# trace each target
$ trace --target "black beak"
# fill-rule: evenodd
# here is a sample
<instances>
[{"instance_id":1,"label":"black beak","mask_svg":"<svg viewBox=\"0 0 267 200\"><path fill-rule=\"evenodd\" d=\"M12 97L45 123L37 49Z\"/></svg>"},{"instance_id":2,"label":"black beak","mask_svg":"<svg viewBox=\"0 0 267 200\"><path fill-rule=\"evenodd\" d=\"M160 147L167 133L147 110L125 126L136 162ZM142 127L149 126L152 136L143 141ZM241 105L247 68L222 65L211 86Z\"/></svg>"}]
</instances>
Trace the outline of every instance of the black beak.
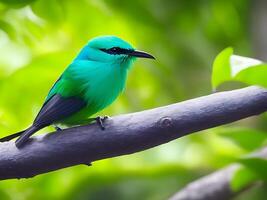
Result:
<instances>
[{"instance_id":1,"label":"black beak","mask_svg":"<svg viewBox=\"0 0 267 200\"><path fill-rule=\"evenodd\" d=\"M143 58L155 59L155 57L148 53L142 51L134 50L127 53L130 57L131 56Z\"/></svg>"}]
</instances>

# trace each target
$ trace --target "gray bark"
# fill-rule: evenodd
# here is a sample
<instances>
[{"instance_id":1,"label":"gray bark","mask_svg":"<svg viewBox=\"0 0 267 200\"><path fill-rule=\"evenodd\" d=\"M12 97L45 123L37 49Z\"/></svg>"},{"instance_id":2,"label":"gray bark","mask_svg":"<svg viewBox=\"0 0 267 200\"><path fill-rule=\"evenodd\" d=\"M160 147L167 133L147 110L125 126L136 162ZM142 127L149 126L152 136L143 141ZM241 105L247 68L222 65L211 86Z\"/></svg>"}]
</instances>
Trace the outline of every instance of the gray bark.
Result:
<instances>
[{"instance_id":1,"label":"gray bark","mask_svg":"<svg viewBox=\"0 0 267 200\"><path fill-rule=\"evenodd\" d=\"M230 185L231 179L235 172L239 167L238 165L232 165L230 166L225 168L208 175L192 182L183 188L172 197L168 200L227 200L232 198L236 193L231 189Z\"/></svg>"},{"instance_id":2,"label":"gray bark","mask_svg":"<svg viewBox=\"0 0 267 200\"><path fill-rule=\"evenodd\" d=\"M251 7L251 32L252 40L253 52L257 52L256 53L255 57L264 61L267 61L267 42L266 38L267 32L267 1L265 0L254 0L252 1L251 2L252 6Z\"/></svg>"},{"instance_id":3,"label":"gray bark","mask_svg":"<svg viewBox=\"0 0 267 200\"><path fill-rule=\"evenodd\" d=\"M190 183L183 188L170 198L169 200L228 200L237 195L245 189L249 188L255 184L253 182L243 187L240 191L233 191L231 188L231 180L236 171L240 168L240 164L232 164L224 168L215 172L205 176ZM265 147L260 150L254 153L250 154L256 157L263 158L267 159L267 147Z\"/></svg>"},{"instance_id":4,"label":"gray bark","mask_svg":"<svg viewBox=\"0 0 267 200\"><path fill-rule=\"evenodd\" d=\"M256 86L248 87L247 88L217 93L202 97L170 105L140 112L122 115L114 117L105 121L106 130L101 130L97 124L93 124L66 129L62 131L33 137L28 142L22 149L17 149L13 141L7 142L0 144L0 179L24 178L75 165L82 164L90 165L91 162L103 159L142 151L198 131L229 123L267 111L267 90Z\"/></svg>"}]
</instances>

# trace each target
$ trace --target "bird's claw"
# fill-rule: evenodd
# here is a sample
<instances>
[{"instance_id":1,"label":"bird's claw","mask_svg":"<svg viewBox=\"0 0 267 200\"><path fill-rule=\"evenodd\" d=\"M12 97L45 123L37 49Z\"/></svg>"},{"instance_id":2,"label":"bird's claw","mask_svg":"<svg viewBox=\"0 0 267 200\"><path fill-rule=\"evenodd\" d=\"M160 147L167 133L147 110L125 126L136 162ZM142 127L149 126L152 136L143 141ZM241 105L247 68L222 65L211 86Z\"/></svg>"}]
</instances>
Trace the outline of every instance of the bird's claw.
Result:
<instances>
[{"instance_id":1,"label":"bird's claw","mask_svg":"<svg viewBox=\"0 0 267 200\"><path fill-rule=\"evenodd\" d=\"M56 131L62 131L62 129L58 126L54 125L53 127L54 127Z\"/></svg>"},{"instance_id":2,"label":"bird's claw","mask_svg":"<svg viewBox=\"0 0 267 200\"><path fill-rule=\"evenodd\" d=\"M96 122L98 123L102 130L105 130L104 121L110 117L106 115L104 116L99 116L95 118Z\"/></svg>"}]
</instances>

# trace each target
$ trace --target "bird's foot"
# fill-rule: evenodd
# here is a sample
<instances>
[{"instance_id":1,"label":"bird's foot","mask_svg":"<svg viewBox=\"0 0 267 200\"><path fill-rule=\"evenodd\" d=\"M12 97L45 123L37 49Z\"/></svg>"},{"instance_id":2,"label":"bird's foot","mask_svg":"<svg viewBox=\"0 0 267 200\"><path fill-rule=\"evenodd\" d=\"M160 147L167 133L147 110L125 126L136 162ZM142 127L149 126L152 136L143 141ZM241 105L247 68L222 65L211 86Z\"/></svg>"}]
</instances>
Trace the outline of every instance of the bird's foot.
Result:
<instances>
[{"instance_id":1,"label":"bird's foot","mask_svg":"<svg viewBox=\"0 0 267 200\"><path fill-rule=\"evenodd\" d=\"M55 125L52 126L54 127L56 131L62 131L62 130L59 126Z\"/></svg>"},{"instance_id":2,"label":"bird's foot","mask_svg":"<svg viewBox=\"0 0 267 200\"><path fill-rule=\"evenodd\" d=\"M99 116L95 118L96 122L98 123L102 130L106 130L105 129L104 121L108 119L110 117L108 116L104 115L106 116Z\"/></svg>"}]
</instances>

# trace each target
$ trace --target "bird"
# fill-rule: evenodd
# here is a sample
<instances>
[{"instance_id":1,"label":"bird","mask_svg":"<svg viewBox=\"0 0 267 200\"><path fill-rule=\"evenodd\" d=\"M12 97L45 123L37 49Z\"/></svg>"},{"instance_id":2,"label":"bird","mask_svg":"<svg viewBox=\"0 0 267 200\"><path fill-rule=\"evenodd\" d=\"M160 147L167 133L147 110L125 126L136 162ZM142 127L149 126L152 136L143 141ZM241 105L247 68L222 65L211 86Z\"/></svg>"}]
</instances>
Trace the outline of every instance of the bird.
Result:
<instances>
[{"instance_id":1,"label":"bird","mask_svg":"<svg viewBox=\"0 0 267 200\"><path fill-rule=\"evenodd\" d=\"M124 90L129 69L130 69L137 58L141 58L156 59L150 54L136 49L130 44L124 40L116 36L110 35L106 35L93 38L82 48L74 60L67 67L51 88L40 110L31 125L26 129L17 133L1 138L0 142L4 142L19 137L15 142L16 147L20 148L24 146L32 135L43 128L51 125L55 127L57 131L61 130L60 125L70 126L74 126L92 122L91 116L102 110L111 104ZM104 122L107 117L98 117L94 118L103 130L105 129Z\"/></svg>"}]
</instances>

